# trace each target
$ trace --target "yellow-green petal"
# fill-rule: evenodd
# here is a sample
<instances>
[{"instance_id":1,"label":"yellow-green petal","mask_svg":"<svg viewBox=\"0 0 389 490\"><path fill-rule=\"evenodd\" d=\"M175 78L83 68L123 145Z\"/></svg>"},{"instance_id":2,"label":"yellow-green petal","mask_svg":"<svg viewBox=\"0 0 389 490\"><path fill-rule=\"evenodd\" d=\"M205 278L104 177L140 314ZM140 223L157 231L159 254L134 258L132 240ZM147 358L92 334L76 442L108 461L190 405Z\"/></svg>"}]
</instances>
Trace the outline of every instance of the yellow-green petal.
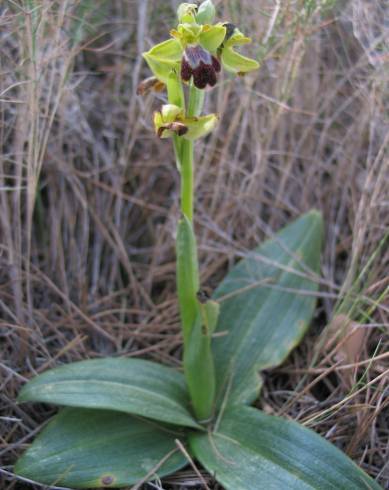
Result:
<instances>
[{"instance_id":1,"label":"yellow-green petal","mask_svg":"<svg viewBox=\"0 0 389 490\"><path fill-rule=\"evenodd\" d=\"M200 35L200 43L203 48L211 52L215 52L220 46L223 42L225 38L226 32L226 27L221 24L217 24L212 26L208 25L205 25Z\"/></svg>"},{"instance_id":2,"label":"yellow-green petal","mask_svg":"<svg viewBox=\"0 0 389 490\"><path fill-rule=\"evenodd\" d=\"M234 73L246 73L258 69L260 65L256 60L246 57L235 51L231 48L223 48L221 56L222 63L226 70L230 71Z\"/></svg>"},{"instance_id":3,"label":"yellow-green petal","mask_svg":"<svg viewBox=\"0 0 389 490\"><path fill-rule=\"evenodd\" d=\"M175 39L170 39L155 46L145 53L143 55L151 70L158 79L166 84L169 76L172 69L176 68L181 59L183 51L180 42Z\"/></svg>"}]
</instances>

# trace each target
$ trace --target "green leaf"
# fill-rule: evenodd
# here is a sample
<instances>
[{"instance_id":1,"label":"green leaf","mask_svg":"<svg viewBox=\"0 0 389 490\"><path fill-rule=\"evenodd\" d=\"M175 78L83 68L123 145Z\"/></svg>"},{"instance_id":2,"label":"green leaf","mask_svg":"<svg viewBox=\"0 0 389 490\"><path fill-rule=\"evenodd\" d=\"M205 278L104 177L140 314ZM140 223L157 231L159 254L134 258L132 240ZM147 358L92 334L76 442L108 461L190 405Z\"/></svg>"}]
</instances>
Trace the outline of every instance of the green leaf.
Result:
<instances>
[{"instance_id":1,"label":"green leaf","mask_svg":"<svg viewBox=\"0 0 389 490\"><path fill-rule=\"evenodd\" d=\"M213 357L211 346L212 335L216 326L220 308L220 305L215 301L208 300L204 303L199 301L199 307L200 313L191 332L189 341L184 351L184 364L185 376L195 412L199 421L207 421L212 415L215 408L215 373Z\"/></svg>"},{"instance_id":2,"label":"green leaf","mask_svg":"<svg viewBox=\"0 0 389 490\"><path fill-rule=\"evenodd\" d=\"M199 290L199 278L197 252L196 240L191 222L184 215L178 224L177 233L176 249L177 261L177 287L184 340L185 345L187 345L191 330L199 313L197 294Z\"/></svg>"},{"instance_id":3,"label":"green leaf","mask_svg":"<svg viewBox=\"0 0 389 490\"><path fill-rule=\"evenodd\" d=\"M215 298L221 302L221 308L217 330L221 335L213 340L213 345L219 400L219 404L226 396L229 403L251 403L257 396L261 382L258 376L259 370L276 366L283 362L290 352L300 341L308 327L314 311L316 300L317 282L309 276L319 271L323 226L321 215L314 211L303 216L279 232L272 240L268 240L231 270L215 292Z\"/></svg>"},{"instance_id":4,"label":"green leaf","mask_svg":"<svg viewBox=\"0 0 389 490\"><path fill-rule=\"evenodd\" d=\"M174 451L176 447L175 440L181 436L166 428L159 427L155 424L138 420L126 414L110 411L68 408L63 410L53 419L36 439L31 447L24 453L15 466L15 471L17 475L51 486L56 485L78 488L122 487L137 483L148 475L149 480L171 474L184 466L188 463L179 451ZM166 458L161 467L156 467Z\"/></svg>"},{"instance_id":5,"label":"green leaf","mask_svg":"<svg viewBox=\"0 0 389 490\"><path fill-rule=\"evenodd\" d=\"M201 421L207 421L211 416L214 408L215 392L215 378L214 363L211 348L211 336L208 328L204 323L204 319L200 314L191 331L188 344L184 350L184 363L185 375L192 402L197 418Z\"/></svg>"},{"instance_id":6,"label":"green leaf","mask_svg":"<svg viewBox=\"0 0 389 490\"><path fill-rule=\"evenodd\" d=\"M215 301L210 300L205 303L201 304L200 308L201 314L203 318L203 323L209 334L212 335L217 325L218 319L220 312L220 304Z\"/></svg>"},{"instance_id":7,"label":"green leaf","mask_svg":"<svg viewBox=\"0 0 389 490\"><path fill-rule=\"evenodd\" d=\"M228 490L276 490L280 489L297 490L377 490L381 487L339 450L320 436L294 422L287 421L278 417L270 416L250 407L238 406L229 409L225 414L216 434L194 434L190 436L190 446L195 456L208 471Z\"/></svg>"},{"instance_id":8,"label":"green leaf","mask_svg":"<svg viewBox=\"0 0 389 490\"><path fill-rule=\"evenodd\" d=\"M113 359L106 359L90 360L74 363L50 370L34 378L23 387L19 396L18 401L36 401L68 406L101 409L106 409L135 414L169 423L191 427L198 427L188 410L189 400L183 375L175 370L152 362L139 359L127 359L123 358Z\"/></svg>"}]
</instances>

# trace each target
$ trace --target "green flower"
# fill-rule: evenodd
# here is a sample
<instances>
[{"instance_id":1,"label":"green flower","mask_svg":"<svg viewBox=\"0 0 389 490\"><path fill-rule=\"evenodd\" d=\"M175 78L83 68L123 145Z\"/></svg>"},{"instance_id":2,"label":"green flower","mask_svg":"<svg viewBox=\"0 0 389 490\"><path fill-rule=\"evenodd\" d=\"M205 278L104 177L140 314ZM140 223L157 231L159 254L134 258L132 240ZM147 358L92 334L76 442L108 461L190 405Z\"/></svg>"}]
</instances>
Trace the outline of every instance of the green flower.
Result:
<instances>
[{"instance_id":1,"label":"green flower","mask_svg":"<svg viewBox=\"0 0 389 490\"><path fill-rule=\"evenodd\" d=\"M169 138L177 135L191 141L198 139L206 135L214 129L218 121L217 115L213 114L197 117L185 117L184 111L178 106L171 104L167 104L162 106L161 110L154 113L154 119L155 131L160 138Z\"/></svg>"},{"instance_id":2,"label":"green flower","mask_svg":"<svg viewBox=\"0 0 389 490\"><path fill-rule=\"evenodd\" d=\"M171 31L172 38L157 45L143 55L154 75L166 85L172 70L183 74L182 79L188 82L193 75L195 85L199 88L204 89L207 85L214 86L216 83L216 75L220 70L220 63L215 55L218 49L224 41L226 34L226 28L221 24L211 25L201 25L194 23L186 23L178 25L177 29Z\"/></svg>"},{"instance_id":3,"label":"green flower","mask_svg":"<svg viewBox=\"0 0 389 490\"><path fill-rule=\"evenodd\" d=\"M219 55L221 58L222 63L225 69L233 73L242 74L258 69L260 65L257 61L246 57L237 52L233 49L235 46L239 46L251 43L251 38L247 37L234 25L230 23L225 23L224 25L226 29L226 35L223 43L219 50Z\"/></svg>"},{"instance_id":4,"label":"green flower","mask_svg":"<svg viewBox=\"0 0 389 490\"><path fill-rule=\"evenodd\" d=\"M143 55L154 75L162 82L166 84L172 71L181 74L181 78L186 82L193 78L194 84L197 88L202 89L216 84L218 74L222 65L229 71L239 74L245 73L259 68L258 62L246 57L235 51L234 47L252 42L250 38L246 37L234 26L228 23L218 23L211 25L216 12L211 0L206 0L198 8L192 3L184 3L179 6L178 11L179 25L170 32L172 38L155 46Z\"/></svg>"}]
</instances>

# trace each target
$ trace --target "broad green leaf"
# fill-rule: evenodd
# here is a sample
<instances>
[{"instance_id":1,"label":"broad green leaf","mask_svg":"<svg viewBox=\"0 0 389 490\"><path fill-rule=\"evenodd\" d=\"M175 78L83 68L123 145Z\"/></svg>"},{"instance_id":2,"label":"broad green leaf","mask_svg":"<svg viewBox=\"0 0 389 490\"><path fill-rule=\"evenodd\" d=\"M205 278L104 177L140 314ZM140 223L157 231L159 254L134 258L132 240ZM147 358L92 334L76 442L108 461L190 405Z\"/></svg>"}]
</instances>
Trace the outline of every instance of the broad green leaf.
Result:
<instances>
[{"instance_id":1,"label":"broad green leaf","mask_svg":"<svg viewBox=\"0 0 389 490\"><path fill-rule=\"evenodd\" d=\"M178 224L177 233L176 249L177 261L177 287L180 309L181 320L184 340L184 344L187 345L191 330L199 313L197 294L200 288L198 266L196 238L194 234L192 225L188 218L184 215Z\"/></svg>"},{"instance_id":2,"label":"broad green leaf","mask_svg":"<svg viewBox=\"0 0 389 490\"><path fill-rule=\"evenodd\" d=\"M180 451L176 451L175 439L182 436L165 427L160 427L154 423L142 421L123 413L102 410L67 408L55 416L17 463L14 469L17 475L45 484L78 488L124 487L138 482L147 476L151 480L174 472L188 464Z\"/></svg>"},{"instance_id":3,"label":"broad green leaf","mask_svg":"<svg viewBox=\"0 0 389 490\"><path fill-rule=\"evenodd\" d=\"M197 433L190 436L190 446L195 456L208 471L228 490L277 490L281 489L298 490L379 490L380 486L366 474L337 448L315 433L295 423L276 417L267 415L251 407L237 406L227 410L216 433L206 434Z\"/></svg>"},{"instance_id":4,"label":"broad green leaf","mask_svg":"<svg viewBox=\"0 0 389 490\"><path fill-rule=\"evenodd\" d=\"M283 362L290 352L300 341L307 329L313 314L316 301L317 282L310 277L319 272L323 227L321 215L314 211L303 216L282 230L272 239L265 242L245 259L241 261L229 272L216 291L214 297L220 301L221 308L217 330L221 335L213 339L213 348L219 399L219 403L228 398L228 403L250 403L256 398L261 383L258 374L259 370L276 366Z\"/></svg>"},{"instance_id":5,"label":"broad green leaf","mask_svg":"<svg viewBox=\"0 0 389 490\"><path fill-rule=\"evenodd\" d=\"M67 406L114 410L134 414L169 423L191 427L198 427L188 410L189 400L183 375L175 370L152 362L139 359L127 359L123 358L113 359L108 359L89 360L70 364L50 370L34 378L23 387L18 399L20 402L33 401L44 402Z\"/></svg>"}]
</instances>

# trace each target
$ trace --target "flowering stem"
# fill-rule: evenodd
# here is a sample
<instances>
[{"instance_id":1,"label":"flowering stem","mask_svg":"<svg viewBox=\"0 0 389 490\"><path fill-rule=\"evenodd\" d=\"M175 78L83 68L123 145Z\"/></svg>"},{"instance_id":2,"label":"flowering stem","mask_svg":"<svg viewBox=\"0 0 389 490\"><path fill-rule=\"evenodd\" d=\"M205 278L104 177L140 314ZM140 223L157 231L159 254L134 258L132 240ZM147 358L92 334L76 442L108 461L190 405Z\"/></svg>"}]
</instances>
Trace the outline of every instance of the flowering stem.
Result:
<instances>
[{"instance_id":1,"label":"flowering stem","mask_svg":"<svg viewBox=\"0 0 389 490\"><path fill-rule=\"evenodd\" d=\"M193 162L194 146L192 141L182 139L179 144L175 141L176 156L178 153L179 159L179 167L181 175L181 210L191 223L193 222L193 207L194 185L194 177ZM189 90L189 97L187 115L189 117L199 116L202 110L204 99L204 91L197 89L191 82Z\"/></svg>"},{"instance_id":2,"label":"flowering stem","mask_svg":"<svg viewBox=\"0 0 389 490\"><path fill-rule=\"evenodd\" d=\"M193 206L194 184L193 159L194 146L192 141L183 140L181 144L181 160L180 164L181 174L181 210L191 223L193 222Z\"/></svg>"},{"instance_id":3,"label":"flowering stem","mask_svg":"<svg viewBox=\"0 0 389 490\"><path fill-rule=\"evenodd\" d=\"M190 85L189 93L188 116L191 117L195 116L199 116L203 108L204 102L205 91L197 89L192 82Z\"/></svg>"}]
</instances>

